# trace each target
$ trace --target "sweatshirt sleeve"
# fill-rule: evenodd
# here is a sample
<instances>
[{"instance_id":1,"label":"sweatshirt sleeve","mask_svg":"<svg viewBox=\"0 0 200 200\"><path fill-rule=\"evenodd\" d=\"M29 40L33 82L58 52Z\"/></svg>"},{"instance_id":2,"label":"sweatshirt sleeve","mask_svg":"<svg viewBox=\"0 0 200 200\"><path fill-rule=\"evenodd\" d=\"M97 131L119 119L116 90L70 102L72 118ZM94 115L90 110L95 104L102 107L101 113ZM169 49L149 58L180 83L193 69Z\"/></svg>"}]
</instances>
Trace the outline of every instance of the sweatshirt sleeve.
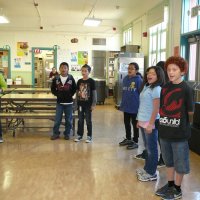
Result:
<instances>
[{"instance_id":1,"label":"sweatshirt sleeve","mask_svg":"<svg viewBox=\"0 0 200 200\"><path fill-rule=\"evenodd\" d=\"M56 78L54 78L52 82L51 89L52 94L56 96L59 95L57 93L56 82Z\"/></svg>"},{"instance_id":2,"label":"sweatshirt sleeve","mask_svg":"<svg viewBox=\"0 0 200 200\"><path fill-rule=\"evenodd\" d=\"M76 89L77 89L76 83L72 75L72 96L76 93Z\"/></svg>"},{"instance_id":3,"label":"sweatshirt sleeve","mask_svg":"<svg viewBox=\"0 0 200 200\"><path fill-rule=\"evenodd\" d=\"M6 81L5 80L2 74L0 74L0 88L4 91L7 87Z\"/></svg>"}]
</instances>

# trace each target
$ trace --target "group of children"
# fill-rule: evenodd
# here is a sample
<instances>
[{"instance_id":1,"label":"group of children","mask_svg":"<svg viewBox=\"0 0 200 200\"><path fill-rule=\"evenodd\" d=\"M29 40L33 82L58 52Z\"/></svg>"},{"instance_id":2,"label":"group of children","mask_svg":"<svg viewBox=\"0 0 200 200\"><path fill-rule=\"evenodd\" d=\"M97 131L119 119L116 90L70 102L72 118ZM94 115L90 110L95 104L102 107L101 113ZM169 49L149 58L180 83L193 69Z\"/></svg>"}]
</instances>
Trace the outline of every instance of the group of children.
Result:
<instances>
[{"instance_id":1,"label":"group of children","mask_svg":"<svg viewBox=\"0 0 200 200\"><path fill-rule=\"evenodd\" d=\"M158 154L158 148L157 144L159 140L162 155L159 159L163 159L166 166L167 176L168 183L156 191L155 194L166 200L171 200L178 199L182 197L181 185L184 174L188 174L190 170L189 165L189 153L188 140L190 136L190 126L189 115L192 115L193 111L193 91L182 78L187 73L188 67L187 63L183 58L171 56L173 57L168 58L164 66L165 71L160 66L152 66L147 69L142 82L141 76L136 75L140 67L135 63L130 63L128 69L128 75L124 78L123 83L122 100L120 110L124 112L124 122L126 134L126 138L118 144L121 146L127 146L127 149L133 149L138 147L138 129L140 130L144 143L145 149L142 154L137 155L136 158L145 158L145 166L136 170L137 179L143 182L157 180ZM133 126L134 135L131 139L131 122ZM167 72L168 77L165 77Z\"/></svg>"},{"instance_id":2,"label":"group of children","mask_svg":"<svg viewBox=\"0 0 200 200\"><path fill-rule=\"evenodd\" d=\"M96 104L97 98L95 85L95 81L91 78L89 78L89 74L91 70L90 66L86 64L82 66L81 71L83 78L78 80L77 85L72 75L68 74L69 68L68 63L64 62L59 66L60 75L55 76L52 82L51 89L52 93L57 97L56 112L55 121L53 129L53 135L51 136L51 140L59 139L60 135L59 127L62 121L63 111L65 115L65 124L64 139L69 141L70 137L71 125L73 108L73 104L74 100L73 97L76 93L77 97L78 113L78 125L77 138L73 141L78 142L83 139L84 125L84 118L85 116L87 127L87 131L88 131L87 135L86 144L92 142L92 121L91 119L92 115L92 111Z\"/></svg>"},{"instance_id":3,"label":"group of children","mask_svg":"<svg viewBox=\"0 0 200 200\"><path fill-rule=\"evenodd\" d=\"M136 158L145 158L145 166L136 170L137 179L143 182L157 180L158 150L157 142L160 142L161 151L164 162L166 166L167 176L168 183L156 191L155 194L166 200L178 199L182 197L181 185L184 174L188 174L190 170L189 163L189 153L188 140L190 136L190 128L189 115L193 115L193 91L182 78L187 73L188 67L187 63L182 57L169 57L164 66L165 72L160 66L152 66L147 69L143 77L138 72L139 68L138 64L134 62L129 64L128 69L128 75L124 78L123 83L122 100L120 108L124 113L124 122L126 134L126 138L118 144L121 146L127 146L127 149L134 149L138 147L139 129L144 142L145 149L142 154L136 156ZM92 113L97 101L95 82L89 75L91 68L86 64L81 68L82 78L76 83L72 75L68 74L69 68L68 63L64 62L59 66L60 75L56 75L53 79L51 87L51 91L57 98L55 122L53 129L53 133L51 140L59 139L60 135L59 127L62 121L63 111L65 114L65 122L64 139L69 140L70 136L73 106L74 101L73 97L76 92L77 97L78 115L78 127L77 136L74 141L78 142L83 139L84 125L84 118L86 119L87 129L88 132L86 142L88 143L92 142ZM0 142L2 142L1 125L0 123ZM132 123L134 134L133 139L131 132L131 125ZM0 80L1 89L5 83ZM164 74L167 72L168 77Z\"/></svg>"}]
</instances>

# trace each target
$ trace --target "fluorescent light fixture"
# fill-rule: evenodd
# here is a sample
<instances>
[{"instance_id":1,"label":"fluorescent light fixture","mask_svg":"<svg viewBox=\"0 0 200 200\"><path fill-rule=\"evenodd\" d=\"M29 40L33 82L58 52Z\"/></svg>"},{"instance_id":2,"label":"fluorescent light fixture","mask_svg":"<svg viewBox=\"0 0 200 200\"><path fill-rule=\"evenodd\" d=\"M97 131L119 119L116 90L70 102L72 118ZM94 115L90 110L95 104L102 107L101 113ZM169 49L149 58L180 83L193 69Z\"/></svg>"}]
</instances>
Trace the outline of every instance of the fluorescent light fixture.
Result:
<instances>
[{"instance_id":1,"label":"fluorescent light fixture","mask_svg":"<svg viewBox=\"0 0 200 200\"><path fill-rule=\"evenodd\" d=\"M0 24L9 23L11 22L4 16L0 16Z\"/></svg>"},{"instance_id":2,"label":"fluorescent light fixture","mask_svg":"<svg viewBox=\"0 0 200 200\"><path fill-rule=\"evenodd\" d=\"M90 26L95 27L99 26L102 20L101 19L93 18L85 18L83 25L86 26Z\"/></svg>"}]
</instances>

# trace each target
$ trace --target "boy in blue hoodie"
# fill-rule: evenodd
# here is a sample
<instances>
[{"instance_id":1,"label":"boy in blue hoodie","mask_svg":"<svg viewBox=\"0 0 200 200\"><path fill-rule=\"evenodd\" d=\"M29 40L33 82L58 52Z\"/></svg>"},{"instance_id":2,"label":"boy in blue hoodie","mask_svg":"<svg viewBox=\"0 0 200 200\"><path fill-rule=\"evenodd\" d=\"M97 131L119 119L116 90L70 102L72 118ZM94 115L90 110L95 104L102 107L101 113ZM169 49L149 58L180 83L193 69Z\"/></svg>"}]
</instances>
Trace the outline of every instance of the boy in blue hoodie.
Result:
<instances>
[{"instance_id":1,"label":"boy in blue hoodie","mask_svg":"<svg viewBox=\"0 0 200 200\"><path fill-rule=\"evenodd\" d=\"M142 80L141 76L137 75L139 68L138 64L134 62L133 62L129 64L128 69L128 75L124 78L123 82L122 101L120 106L120 110L124 112L124 122L126 133L126 137L123 141L118 144L121 146L126 146L127 144L127 149L134 149L138 147L138 143L139 131L136 125L137 125L137 121L136 119L138 111L139 105L139 93L142 82ZM132 141L131 134L131 123L132 123L134 134L133 140Z\"/></svg>"}]
</instances>

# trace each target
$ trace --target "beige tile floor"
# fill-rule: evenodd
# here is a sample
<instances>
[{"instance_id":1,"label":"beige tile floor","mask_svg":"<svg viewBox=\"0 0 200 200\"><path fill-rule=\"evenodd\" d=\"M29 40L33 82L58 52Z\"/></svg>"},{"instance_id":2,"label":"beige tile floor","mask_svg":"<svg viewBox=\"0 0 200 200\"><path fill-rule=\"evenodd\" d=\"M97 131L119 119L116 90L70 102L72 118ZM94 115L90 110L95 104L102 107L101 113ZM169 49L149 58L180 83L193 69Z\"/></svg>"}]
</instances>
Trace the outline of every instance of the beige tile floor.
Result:
<instances>
[{"instance_id":1,"label":"beige tile floor","mask_svg":"<svg viewBox=\"0 0 200 200\"><path fill-rule=\"evenodd\" d=\"M159 178L157 182L153 182L143 183L138 181L135 174L135 169L143 166L143 161L133 160L132 155L142 150L142 143L138 150L127 150L123 147L119 147L118 143L123 139L124 134L123 117L121 112L115 109L110 99L105 105L98 106L93 114L93 144L86 144L84 141L80 143L74 143L73 140L67 141L62 139L55 141L48 140L51 129L32 129L18 130L16 138L12 138L11 133L5 134L5 143L0 145L0 200L96 200L155 200L160 198L154 195L154 190L166 182L165 169L159 169ZM182 189L183 189L183 200L200 200L200 156L191 152L191 173L184 178ZM39 125L42 123L52 125L50 121L39 121ZM31 122L37 125L38 122Z\"/></svg>"}]
</instances>

